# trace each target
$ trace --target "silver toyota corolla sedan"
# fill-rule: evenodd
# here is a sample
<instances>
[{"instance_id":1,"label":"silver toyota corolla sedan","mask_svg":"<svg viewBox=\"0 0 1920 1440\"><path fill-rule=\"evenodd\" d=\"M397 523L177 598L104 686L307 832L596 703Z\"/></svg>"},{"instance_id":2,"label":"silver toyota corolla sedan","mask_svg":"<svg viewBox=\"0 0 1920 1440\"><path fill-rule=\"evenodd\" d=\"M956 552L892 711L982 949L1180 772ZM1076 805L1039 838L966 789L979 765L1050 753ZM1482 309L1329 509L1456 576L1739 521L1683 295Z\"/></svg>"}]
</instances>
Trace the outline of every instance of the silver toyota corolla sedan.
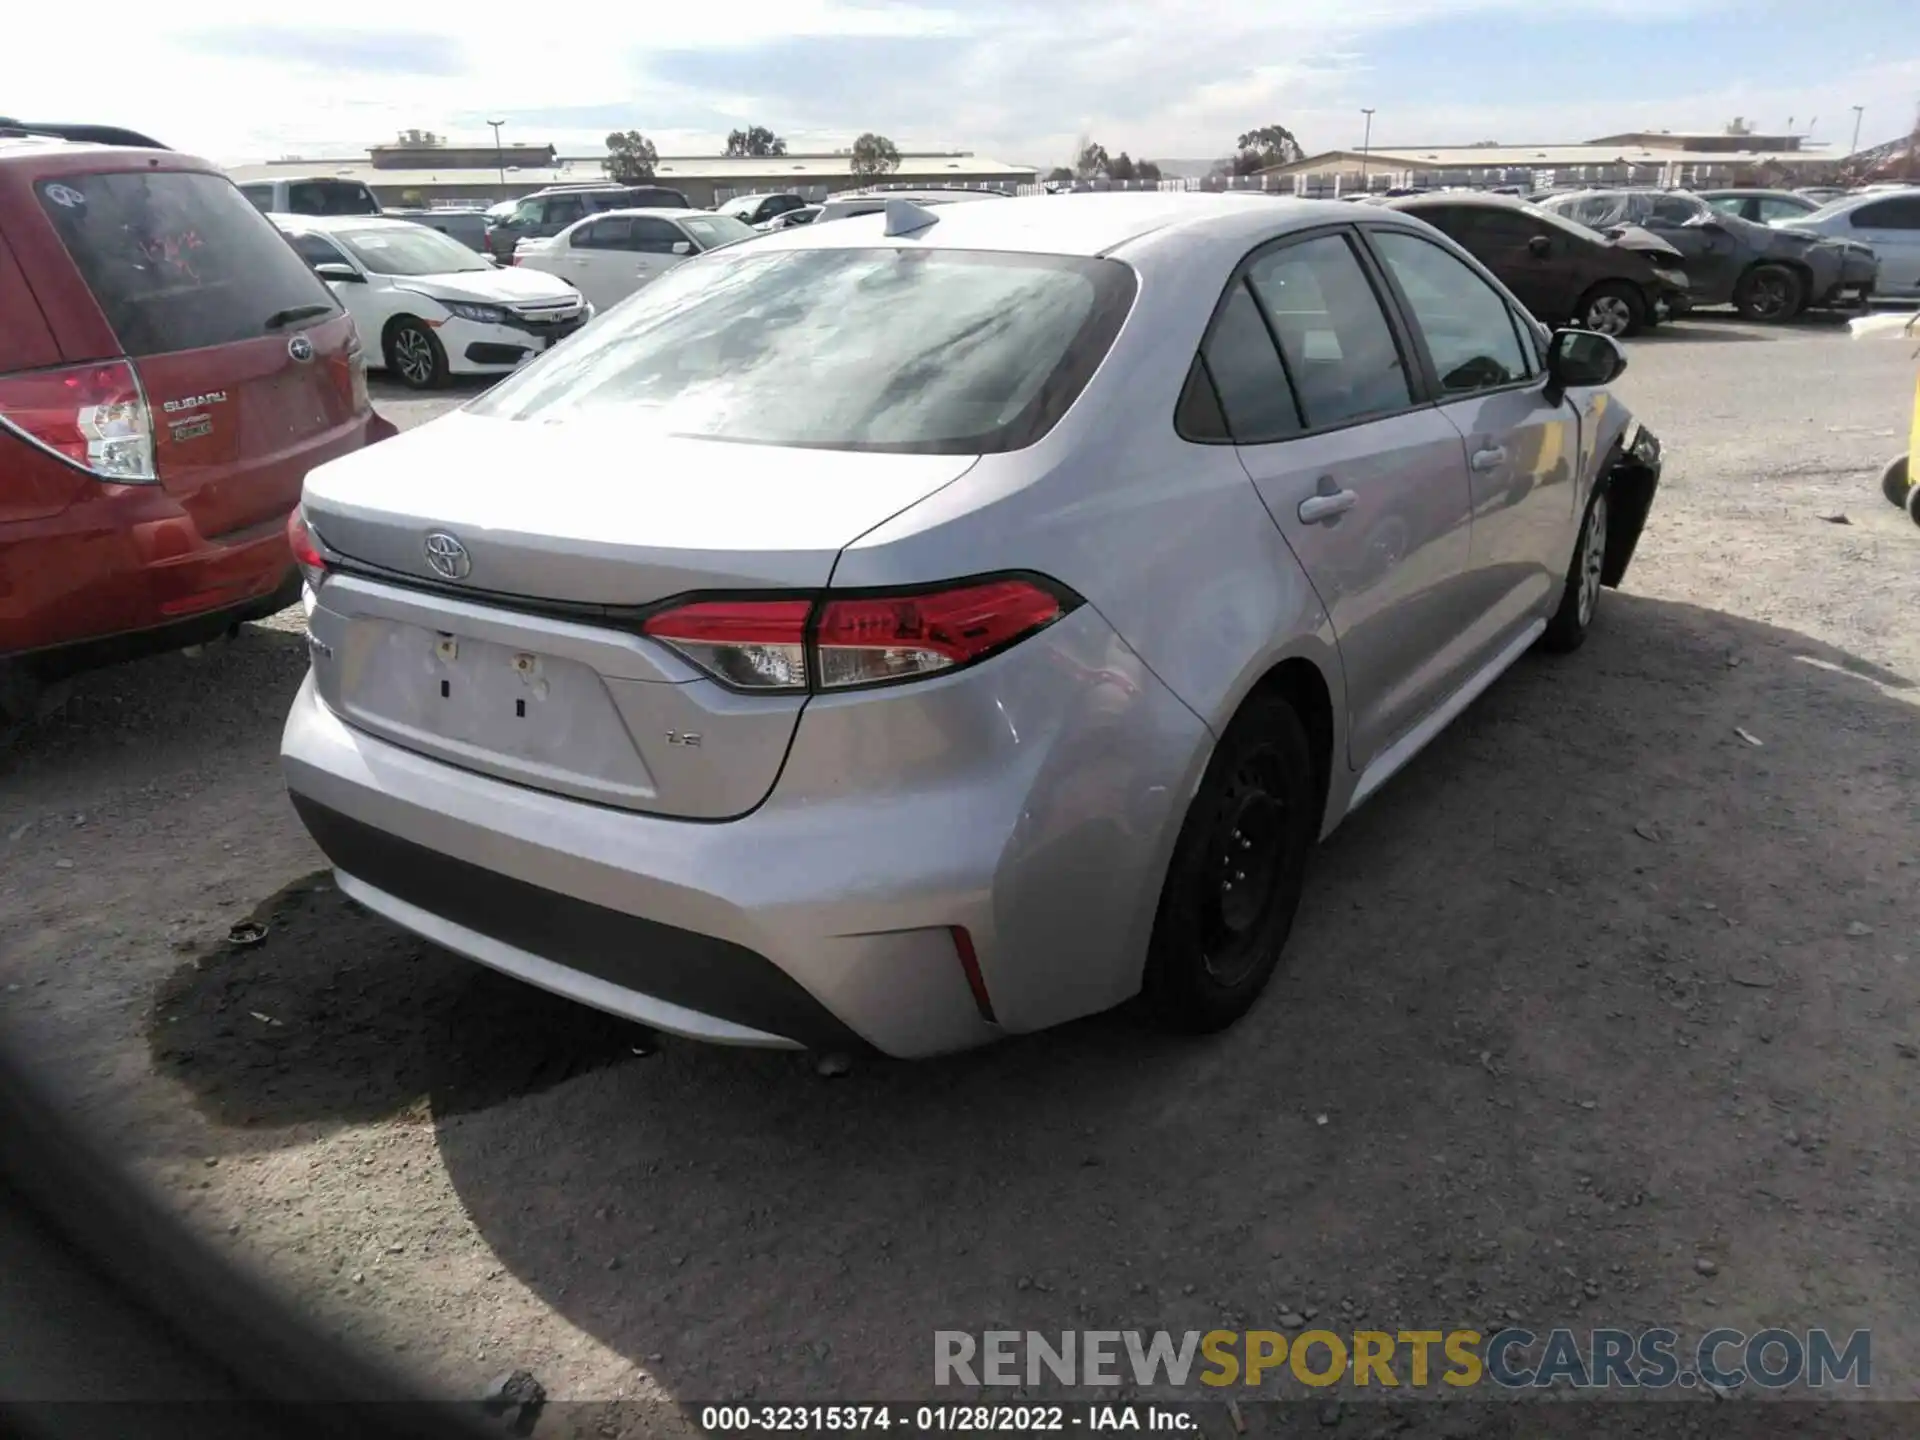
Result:
<instances>
[{"instance_id":1,"label":"silver toyota corolla sedan","mask_svg":"<svg viewBox=\"0 0 1920 1440\"><path fill-rule=\"evenodd\" d=\"M1626 362L1614 341L1579 331L1548 336L1479 264L1419 219L1390 210L1259 197L1134 193L916 207L778 233L686 263L459 412L313 472L291 538L308 579L312 665L284 731L284 772L298 811L355 901L440 945L544 988L672 1033L744 1045L872 1048L903 1058L954 1050L1141 999L1149 1017L1188 1032L1225 1026L1257 999L1287 941L1312 847L1528 650L1575 648L1632 554L1659 480L1659 446L1605 388Z\"/></svg>"}]
</instances>

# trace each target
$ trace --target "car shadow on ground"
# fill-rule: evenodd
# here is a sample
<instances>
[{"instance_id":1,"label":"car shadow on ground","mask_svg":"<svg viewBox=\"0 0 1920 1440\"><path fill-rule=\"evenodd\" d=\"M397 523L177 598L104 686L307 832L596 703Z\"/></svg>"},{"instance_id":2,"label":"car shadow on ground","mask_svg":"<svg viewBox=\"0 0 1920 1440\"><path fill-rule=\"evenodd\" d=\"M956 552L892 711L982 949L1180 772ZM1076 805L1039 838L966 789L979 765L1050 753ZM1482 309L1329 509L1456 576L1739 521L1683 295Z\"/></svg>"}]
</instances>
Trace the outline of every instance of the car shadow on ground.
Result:
<instances>
[{"instance_id":1,"label":"car shadow on ground","mask_svg":"<svg viewBox=\"0 0 1920 1440\"><path fill-rule=\"evenodd\" d=\"M1589 645L1574 658L1528 658L1323 847L1282 975L1242 1025L1209 1040L1170 1041L1117 1014L939 1062L857 1064L845 1079L819 1079L803 1057L667 1043L433 951L354 911L320 878L263 905L266 941L182 964L154 1009L153 1054L217 1121L271 1147L277 1126L366 1118L425 1101L459 1201L502 1264L554 1311L683 1401L929 1395L933 1330L1268 1327L1289 1309L1334 1329L1570 1324L1759 1326L1789 1316L1876 1327L1876 1377L1916 1335L1920 1156L1892 1140L1920 1125L1920 965L1913 962L1914 711L1903 678L1791 632L1686 605L1612 593Z\"/></svg>"}]
</instances>

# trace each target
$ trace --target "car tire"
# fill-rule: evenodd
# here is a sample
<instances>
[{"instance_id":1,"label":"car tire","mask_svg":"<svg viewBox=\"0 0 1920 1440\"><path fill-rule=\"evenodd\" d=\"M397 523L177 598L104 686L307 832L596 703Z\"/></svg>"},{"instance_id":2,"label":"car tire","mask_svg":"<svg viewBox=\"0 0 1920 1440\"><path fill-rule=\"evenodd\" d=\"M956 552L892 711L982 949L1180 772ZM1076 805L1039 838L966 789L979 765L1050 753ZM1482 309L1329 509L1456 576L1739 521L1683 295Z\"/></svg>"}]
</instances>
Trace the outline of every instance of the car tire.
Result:
<instances>
[{"instance_id":1,"label":"car tire","mask_svg":"<svg viewBox=\"0 0 1920 1440\"><path fill-rule=\"evenodd\" d=\"M1619 339L1629 338L1646 329L1649 311L1644 297L1635 286L1620 281L1603 281L1591 288L1581 299L1576 308L1576 323L1581 327Z\"/></svg>"},{"instance_id":2,"label":"car tire","mask_svg":"<svg viewBox=\"0 0 1920 1440\"><path fill-rule=\"evenodd\" d=\"M1903 455L1890 460L1881 472L1880 485L1882 493L1889 503L1904 510L1908 508L1911 489L1909 478L1909 456Z\"/></svg>"},{"instance_id":3,"label":"car tire","mask_svg":"<svg viewBox=\"0 0 1920 1440\"><path fill-rule=\"evenodd\" d=\"M398 317L387 326L383 339L383 352L388 372L411 389L429 390L443 387L449 379L450 369L444 347L431 329L413 317Z\"/></svg>"},{"instance_id":4,"label":"car tire","mask_svg":"<svg viewBox=\"0 0 1920 1440\"><path fill-rule=\"evenodd\" d=\"M1152 933L1139 1007L1158 1028L1200 1035L1223 1029L1248 1012L1267 985L1285 946L1302 893L1307 859L1320 830L1322 789L1307 729L1292 704L1278 695L1256 695L1243 706L1216 747L1184 821L1165 880Z\"/></svg>"},{"instance_id":5,"label":"car tire","mask_svg":"<svg viewBox=\"0 0 1920 1440\"><path fill-rule=\"evenodd\" d=\"M1591 495L1569 566L1561 601L1541 638L1540 645L1550 653L1570 653L1583 645L1598 609L1605 567L1609 520L1608 486L1604 478Z\"/></svg>"},{"instance_id":6,"label":"car tire","mask_svg":"<svg viewBox=\"0 0 1920 1440\"><path fill-rule=\"evenodd\" d=\"M1783 323L1796 317L1806 306L1805 284L1799 274L1784 265L1761 264L1752 267L1742 276L1735 289L1734 304L1741 316L1753 322Z\"/></svg>"}]
</instances>

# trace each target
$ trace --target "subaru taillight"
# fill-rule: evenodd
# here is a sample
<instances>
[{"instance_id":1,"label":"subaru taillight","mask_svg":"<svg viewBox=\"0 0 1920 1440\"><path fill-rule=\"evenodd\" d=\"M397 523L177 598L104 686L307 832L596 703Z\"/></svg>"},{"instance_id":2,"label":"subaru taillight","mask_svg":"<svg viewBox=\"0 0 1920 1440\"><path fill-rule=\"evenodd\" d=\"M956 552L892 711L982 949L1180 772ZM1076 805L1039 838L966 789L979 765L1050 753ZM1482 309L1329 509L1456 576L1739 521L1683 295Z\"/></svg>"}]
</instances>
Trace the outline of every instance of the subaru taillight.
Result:
<instances>
[{"instance_id":1,"label":"subaru taillight","mask_svg":"<svg viewBox=\"0 0 1920 1440\"><path fill-rule=\"evenodd\" d=\"M370 408L370 396L368 384L368 368L364 350L356 334L349 344L346 352L350 375L350 393L351 413L357 415Z\"/></svg>"},{"instance_id":2,"label":"subaru taillight","mask_svg":"<svg viewBox=\"0 0 1920 1440\"><path fill-rule=\"evenodd\" d=\"M0 377L0 423L42 448L107 481L126 484L154 483L157 478L150 411L132 364L122 359Z\"/></svg>"},{"instance_id":3,"label":"subaru taillight","mask_svg":"<svg viewBox=\"0 0 1920 1440\"><path fill-rule=\"evenodd\" d=\"M1078 597L1050 582L1030 577L1005 576L901 593L830 594L816 598L697 599L656 613L643 621L642 632L666 644L696 666L734 689L756 692L831 691L902 682L943 673L985 659L1048 626L1080 604Z\"/></svg>"}]
</instances>

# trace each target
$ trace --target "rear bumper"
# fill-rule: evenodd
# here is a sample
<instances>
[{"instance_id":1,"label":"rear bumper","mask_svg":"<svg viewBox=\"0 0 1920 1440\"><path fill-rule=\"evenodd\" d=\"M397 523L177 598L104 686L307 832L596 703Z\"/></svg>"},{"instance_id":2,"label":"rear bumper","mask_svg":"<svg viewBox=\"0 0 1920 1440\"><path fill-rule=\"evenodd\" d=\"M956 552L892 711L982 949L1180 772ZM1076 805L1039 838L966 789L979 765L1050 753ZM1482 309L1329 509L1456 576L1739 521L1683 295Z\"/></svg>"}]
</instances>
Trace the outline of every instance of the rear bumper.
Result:
<instances>
[{"instance_id":1,"label":"rear bumper","mask_svg":"<svg viewBox=\"0 0 1920 1440\"><path fill-rule=\"evenodd\" d=\"M208 540L176 502L157 486L95 486L86 498L57 515L0 528L0 657L26 662L43 674L65 674L133 655L192 643L237 621L270 613L298 600L298 580L285 533L286 516L276 516L237 534Z\"/></svg>"},{"instance_id":2,"label":"rear bumper","mask_svg":"<svg viewBox=\"0 0 1920 1440\"><path fill-rule=\"evenodd\" d=\"M810 701L773 794L752 814L726 823L676 820L573 799L458 768L351 728L321 702L310 676L295 700L282 741L283 772L296 805L352 898L438 944L542 987L666 1031L723 1043L808 1046L860 1042L899 1058L953 1051L1111 1007L1137 991L1166 860L1211 739L1196 717L1161 685L1088 606L988 665L919 686ZM992 1020L974 997L953 932L964 927L979 962Z\"/></svg>"}]
</instances>

